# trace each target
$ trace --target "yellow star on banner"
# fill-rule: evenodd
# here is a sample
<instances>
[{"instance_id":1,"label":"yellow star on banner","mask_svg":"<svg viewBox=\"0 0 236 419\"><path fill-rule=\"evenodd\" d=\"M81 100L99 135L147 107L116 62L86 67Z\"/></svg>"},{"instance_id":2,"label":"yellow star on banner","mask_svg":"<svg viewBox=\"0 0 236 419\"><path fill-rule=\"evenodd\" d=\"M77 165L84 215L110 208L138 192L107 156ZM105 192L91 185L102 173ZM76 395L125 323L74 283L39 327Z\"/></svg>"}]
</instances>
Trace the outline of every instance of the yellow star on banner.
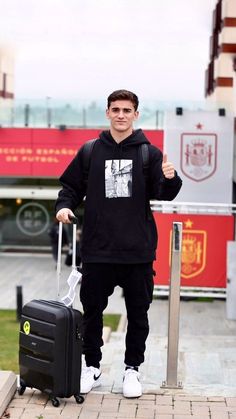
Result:
<instances>
[{"instance_id":1,"label":"yellow star on banner","mask_svg":"<svg viewBox=\"0 0 236 419\"><path fill-rule=\"evenodd\" d=\"M193 223L194 222L189 219L184 222L186 228L192 228Z\"/></svg>"}]
</instances>

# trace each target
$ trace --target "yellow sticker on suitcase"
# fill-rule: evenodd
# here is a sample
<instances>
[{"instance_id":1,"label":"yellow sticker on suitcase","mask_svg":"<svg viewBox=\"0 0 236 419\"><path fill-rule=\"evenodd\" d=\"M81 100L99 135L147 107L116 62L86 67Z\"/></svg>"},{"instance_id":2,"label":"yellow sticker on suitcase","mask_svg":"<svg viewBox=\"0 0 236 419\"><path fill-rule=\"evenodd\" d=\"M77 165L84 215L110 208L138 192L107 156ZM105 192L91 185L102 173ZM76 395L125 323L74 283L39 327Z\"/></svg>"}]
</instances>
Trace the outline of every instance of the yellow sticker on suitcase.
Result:
<instances>
[{"instance_id":1,"label":"yellow sticker on suitcase","mask_svg":"<svg viewBox=\"0 0 236 419\"><path fill-rule=\"evenodd\" d=\"M29 335L30 333L30 322L29 321L25 321L23 325L23 330L26 335Z\"/></svg>"}]
</instances>

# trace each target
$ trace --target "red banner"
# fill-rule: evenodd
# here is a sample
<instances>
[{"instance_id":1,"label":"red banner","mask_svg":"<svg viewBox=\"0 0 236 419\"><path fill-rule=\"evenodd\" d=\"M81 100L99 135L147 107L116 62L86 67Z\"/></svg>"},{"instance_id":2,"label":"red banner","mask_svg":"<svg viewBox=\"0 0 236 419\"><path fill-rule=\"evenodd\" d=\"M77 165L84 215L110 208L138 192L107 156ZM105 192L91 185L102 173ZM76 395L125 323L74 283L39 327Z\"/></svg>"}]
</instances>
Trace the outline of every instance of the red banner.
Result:
<instances>
[{"instance_id":1,"label":"red banner","mask_svg":"<svg viewBox=\"0 0 236 419\"><path fill-rule=\"evenodd\" d=\"M170 277L172 226L174 221L183 223L182 251L181 266L181 286L202 287L226 288L226 258L227 241L234 240L234 217L232 216L177 214L164 214L154 213L155 218L158 230L158 242L157 259L154 264L154 268L156 272L155 283L159 285L168 285Z\"/></svg>"},{"instance_id":2,"label":"red banner","mask_svg":"<svg viewBox=\"0 0 236 419\"><path fill-rule=\"evenodd\" d=\"M62 131L58 129L33 129L29 128L15 129L8 129L2 128L0 131L0 176L19 176L42 177L59 177L75 155L80 147L88 140L93 138L97 138L102 129L66 129ZM162 150L163 146L163 131L158 131L144 130L145 134L152 144L154 144Z\"/></svg>"}]
</instances>

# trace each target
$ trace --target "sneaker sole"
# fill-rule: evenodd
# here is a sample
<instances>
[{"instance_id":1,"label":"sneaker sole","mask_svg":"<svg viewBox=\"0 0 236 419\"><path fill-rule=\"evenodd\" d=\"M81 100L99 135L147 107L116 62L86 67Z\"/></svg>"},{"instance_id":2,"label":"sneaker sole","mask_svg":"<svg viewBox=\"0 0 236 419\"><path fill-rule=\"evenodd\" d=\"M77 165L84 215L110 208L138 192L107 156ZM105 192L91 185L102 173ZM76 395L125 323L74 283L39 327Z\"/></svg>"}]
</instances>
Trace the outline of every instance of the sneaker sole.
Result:
<instances>
[{"instance_id":1,"label":"sneaker sole","mask_svg":"<svg viewBox=\"0 0 236 419\"><path fill-rule=\"evenodd\" d=\"M123 392L123 396L127 398L137 398L142 396L142 392L138 394L137 393L135 394L127 393Z\"/></svg>"},{"instance_id":2,"label":"sneaker sole","mask_svg":"<svg viewBox=\"0 0 236 419\"><path fill-rule=\"evenodd\" d=\"M97 381L95 381L90 389L86 391L82 391L82 388L80 391L81 394L85 394L89 393L92 389L100 386L101 384L101 382L99 378Z\"/></svg>"}]
</instances>

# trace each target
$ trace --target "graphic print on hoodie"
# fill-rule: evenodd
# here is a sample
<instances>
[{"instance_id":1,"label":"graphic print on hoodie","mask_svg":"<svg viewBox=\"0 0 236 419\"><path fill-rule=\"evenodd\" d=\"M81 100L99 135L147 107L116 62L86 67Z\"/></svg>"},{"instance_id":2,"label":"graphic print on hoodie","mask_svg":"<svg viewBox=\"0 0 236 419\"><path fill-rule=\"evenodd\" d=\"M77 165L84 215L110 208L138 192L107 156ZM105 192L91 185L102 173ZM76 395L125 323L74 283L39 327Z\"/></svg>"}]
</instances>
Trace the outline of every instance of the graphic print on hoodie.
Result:
<instances>
[{"instance_id":1,"label":"graphic print on hoodie","mask_svg":"<svg viewBox=\"0 0 236 419\"><path fill-rule=\"evenodd\" d=\"M132 175L133 161L128 159L114 159L112 160L105 160L105 194L106 198L132 197Z\"/></svg>"}]
</instances>

